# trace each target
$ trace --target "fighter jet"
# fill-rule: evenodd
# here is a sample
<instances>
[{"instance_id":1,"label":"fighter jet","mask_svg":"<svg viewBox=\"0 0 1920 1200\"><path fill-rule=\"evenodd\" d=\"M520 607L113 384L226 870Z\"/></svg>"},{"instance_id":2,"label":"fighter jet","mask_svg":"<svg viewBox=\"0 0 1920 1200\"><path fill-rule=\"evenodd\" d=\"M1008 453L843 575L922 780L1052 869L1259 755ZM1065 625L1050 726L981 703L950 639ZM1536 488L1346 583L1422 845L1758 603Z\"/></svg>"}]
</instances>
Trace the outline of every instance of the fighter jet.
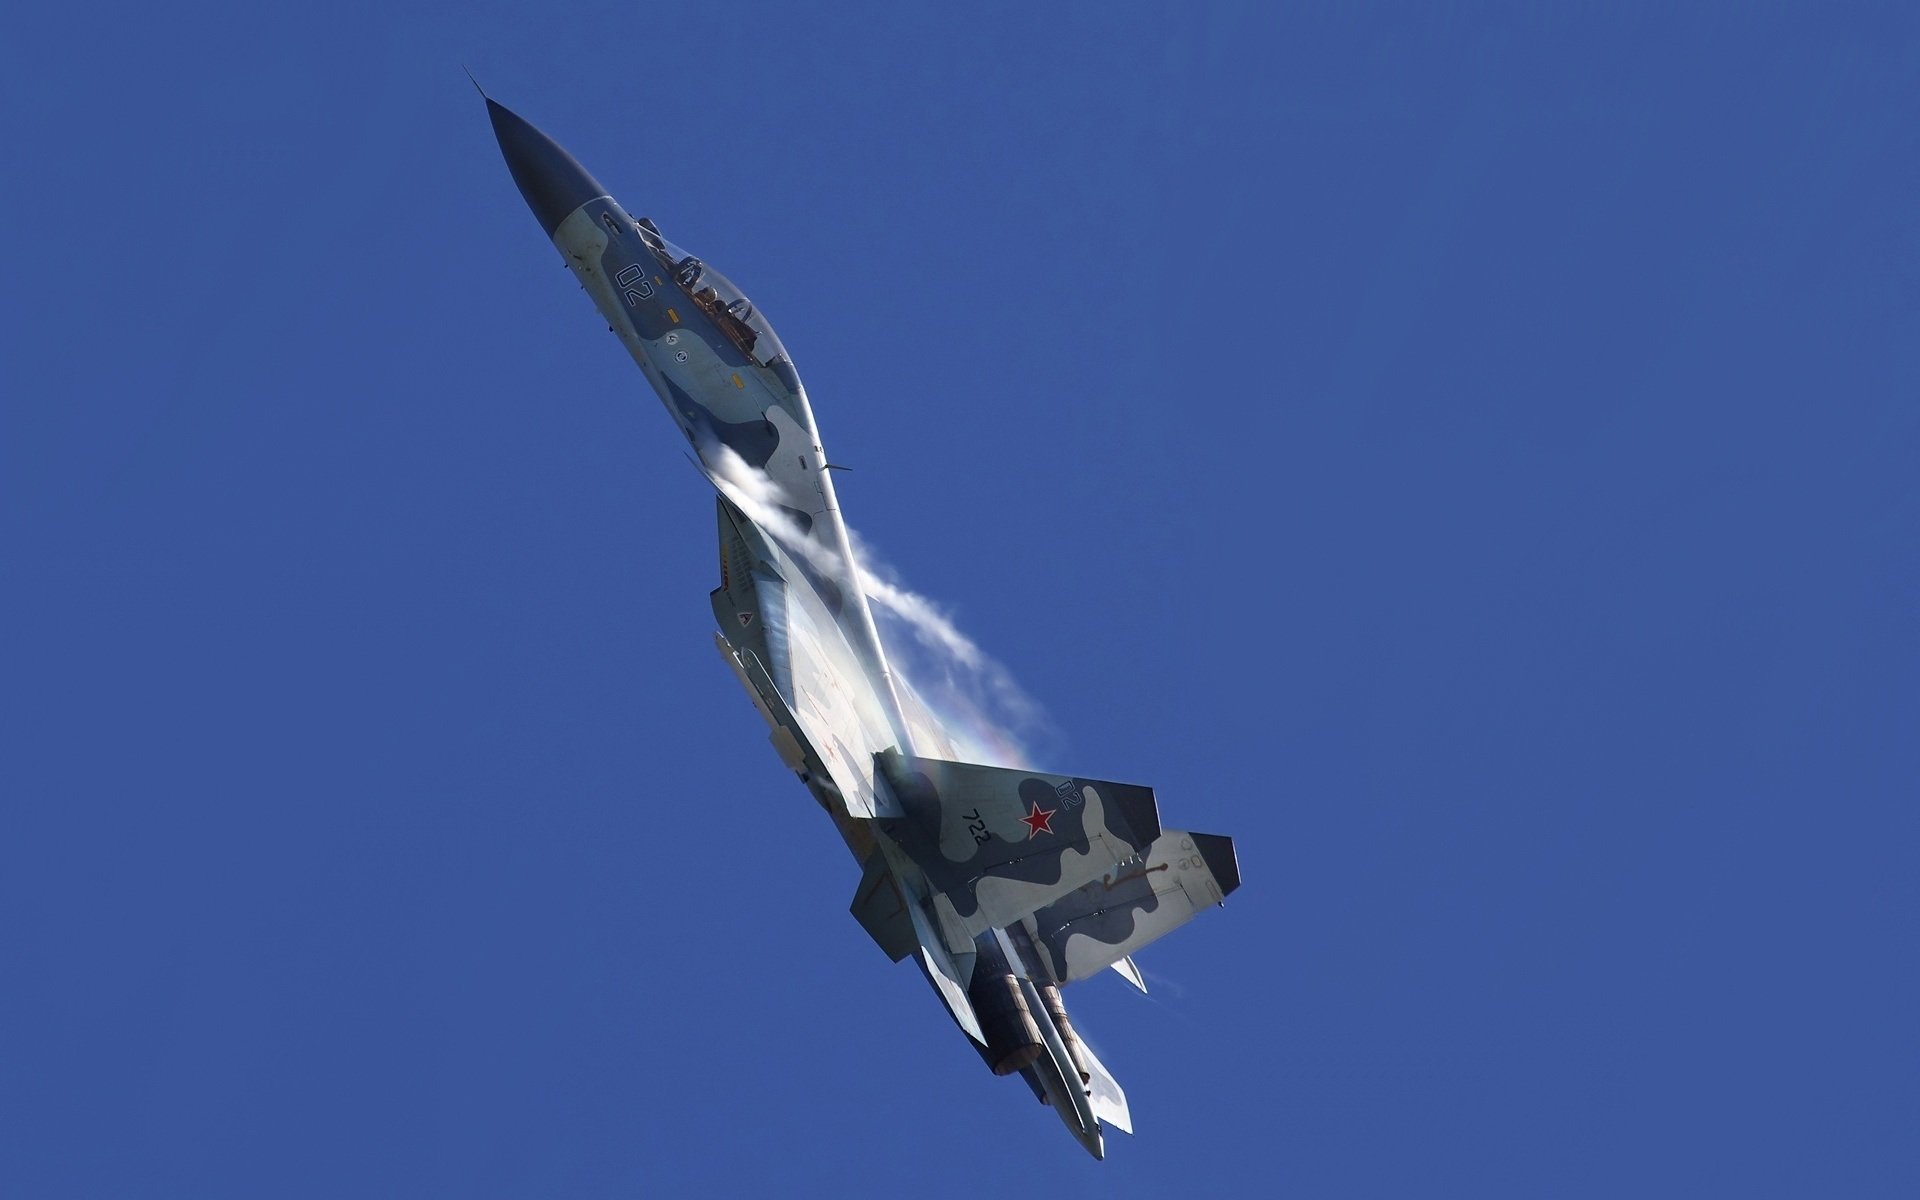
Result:
<instances>
[{"instance_id":1,"label":"fighter jet","mask_svg":"<svg viewBox=\"0 0 1920 1200\"><path fill-rule=\"evenodd\" d=\"M860 869L850 913L892 961L913 957L961 1030L996 1075L1019 1075L1092 1155L1104 1158L1103 1126L1132 1130L1126 1095L1070 1022L1059 989L1111 968L1145 991L1131 954L1220 901L1240 884L1234 846L1228 837L1163 828L1152 788L1096 778L963 762L934 712L889 665L835 495L834 478L800 377L769 321L725 275L668 240L652 220L632 215L564 149L525 120L489 98L487 112L514 181L544 231L686 437L717 495L720 583L710 594L718 652L768 726L775 750L835 823Z\"/></svg>"}]
</instances>

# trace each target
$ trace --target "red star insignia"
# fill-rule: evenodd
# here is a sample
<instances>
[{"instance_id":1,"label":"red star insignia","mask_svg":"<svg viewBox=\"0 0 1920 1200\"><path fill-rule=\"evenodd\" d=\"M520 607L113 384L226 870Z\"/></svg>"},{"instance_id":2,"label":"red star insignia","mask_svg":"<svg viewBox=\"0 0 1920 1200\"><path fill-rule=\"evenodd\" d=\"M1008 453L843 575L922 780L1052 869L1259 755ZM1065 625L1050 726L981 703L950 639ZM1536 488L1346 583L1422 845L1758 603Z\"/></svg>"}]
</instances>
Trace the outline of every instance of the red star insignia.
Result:
<instances>
[{"instance_id":1,"label":"red star insignia","mask_svg":"<svg viewBox=\"0 0 1920 1200\"><path fill-rule=\"evenodd\" d=\"M1029 827L1029 839L1042 833L1051 833L1050 822L1051 818L1057 810L1043 810L1035 803L1031 803L1031 811L1020 820Z\"/></svg>"}]
</instances>

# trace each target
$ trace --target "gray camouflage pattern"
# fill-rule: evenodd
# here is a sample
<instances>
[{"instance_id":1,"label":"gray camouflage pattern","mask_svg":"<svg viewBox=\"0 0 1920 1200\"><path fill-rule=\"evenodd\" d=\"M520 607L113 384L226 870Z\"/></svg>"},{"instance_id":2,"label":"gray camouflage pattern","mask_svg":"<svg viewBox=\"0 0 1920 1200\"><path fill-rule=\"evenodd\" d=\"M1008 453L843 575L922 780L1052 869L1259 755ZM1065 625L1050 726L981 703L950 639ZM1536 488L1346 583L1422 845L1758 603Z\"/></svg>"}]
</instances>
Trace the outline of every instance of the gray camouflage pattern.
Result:
<instances>
[{"instance_id":1,"label":"gray camouflage pattern","mask_svg":"<svg viewBox=\"0 0 1920 1200\"><path fill-rule=\"evenodd\" d=\"M652 222L631 216L564 148L489 98L488 115L513 179L544 230L678 426L716 490L720 585L709 594L720 653L769 727L769 742L832 819L862 870L849 911L892 960L913 956L958 1024L976 1043L987 1038L967 996L976 969L1010 973L1030 999L1039 985L1074 983L1111 966L1139 982L1127 956L1233 891L1240 881L1232 843L1224 837L1162 830L1154 792L1138 785L954 761L951 742L931 712L893 672L868 603L805 389L777 334L731 280L666 240ZM1086 1046L1076 1069L1059 1025L1042 1008L1036 1017L1045 1051L1020 1073L1095 1158L1104 1155L1103 1127L1133 1128L1124 1092Z\"/></svg>"},{"instance_id":2,"label":"gray camouflage pattern","mask_svg":"<svg viewBox=\"0 0 1920 1200\"><path fill-rule=\"evenodd\" d=\"M907 756L887 750L876 757L881 774L905 813L900 819L880 822L881 830L903 848L936 889L946 895L972 934L1014 922L1051 898L1064 895L1143 849L1159 832L1157 808L1150 788Z\"/></svg>"}]
</instances>

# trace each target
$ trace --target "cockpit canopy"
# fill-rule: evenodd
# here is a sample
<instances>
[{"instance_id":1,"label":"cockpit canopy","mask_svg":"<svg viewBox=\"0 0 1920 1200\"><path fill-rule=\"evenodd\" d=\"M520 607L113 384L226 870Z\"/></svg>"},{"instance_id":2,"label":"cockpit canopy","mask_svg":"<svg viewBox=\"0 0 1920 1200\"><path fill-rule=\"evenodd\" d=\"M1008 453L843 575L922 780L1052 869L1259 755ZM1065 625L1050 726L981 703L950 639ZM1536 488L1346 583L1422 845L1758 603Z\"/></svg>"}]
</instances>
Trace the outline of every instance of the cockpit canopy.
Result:
<instances>
[{"instance_id":1,"label":"cockpit canopy","mask_svg":"<svg viewBox=\"0 0 1920 1200\"><path fill-rule=\"evenodd\" d=\"M662 237L650 219L642 218L637 222L643 240L671 273L672 278L749 359L774 371L789 391L797 393L801 387L788 355L769 323L731 280Z\"/></svg>"}]
</instances>

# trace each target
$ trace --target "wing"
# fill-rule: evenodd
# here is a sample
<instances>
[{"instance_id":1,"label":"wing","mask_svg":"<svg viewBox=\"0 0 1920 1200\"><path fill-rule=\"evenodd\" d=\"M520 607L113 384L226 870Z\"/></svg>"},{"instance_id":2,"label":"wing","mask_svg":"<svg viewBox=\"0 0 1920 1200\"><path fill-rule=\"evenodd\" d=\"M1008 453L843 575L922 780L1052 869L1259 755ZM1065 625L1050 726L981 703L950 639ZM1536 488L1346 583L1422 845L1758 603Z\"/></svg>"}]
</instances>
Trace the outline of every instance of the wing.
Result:
<instances>
[{"instance_id":1,"label":"wing","mask_svg":"<svg viewBox=\"0 0 1920 1200\"><path fill-rule=\"evenodd\" d=\"M908 756L889 751L876 756L878 768L903 814L879 824L925 874L933 890L945 896L971 935L1014 923L1037 908L1052 903L1136 855L1159 834L1159 819L1152 789L1140 786Z\"/></svg>"},{"instance_id":2,"label":"wing","mask_svg":"<svg viewBox=\"0 0 1920 1200\"><path fill-rule=\"evenodd\" d=\"M899 810L873 785L872 754L894 743L885 711L859 658L836 621L843 598L835 584L763 531L723 495L717 498L722 585L709 596L725 642L723 649L773 731L773 739L785 762L818 791L856 817L896 816Z\"/></svg>"},{"instance_id":3,"label":"wing","mask_svg":"<svg viewBox=\"0 0 1920 1200\"><path fill-rule=\"evenodd\" d=\"M1088 978L1192 919L1199 911L1219 903L1240 884L1237 861L1231 839L1222 836L1166 830L1143 855L1122 864L1111 873L1038 910L1022 922L1054 982L1062 984Z\"/></svg>"}]
</instances>

